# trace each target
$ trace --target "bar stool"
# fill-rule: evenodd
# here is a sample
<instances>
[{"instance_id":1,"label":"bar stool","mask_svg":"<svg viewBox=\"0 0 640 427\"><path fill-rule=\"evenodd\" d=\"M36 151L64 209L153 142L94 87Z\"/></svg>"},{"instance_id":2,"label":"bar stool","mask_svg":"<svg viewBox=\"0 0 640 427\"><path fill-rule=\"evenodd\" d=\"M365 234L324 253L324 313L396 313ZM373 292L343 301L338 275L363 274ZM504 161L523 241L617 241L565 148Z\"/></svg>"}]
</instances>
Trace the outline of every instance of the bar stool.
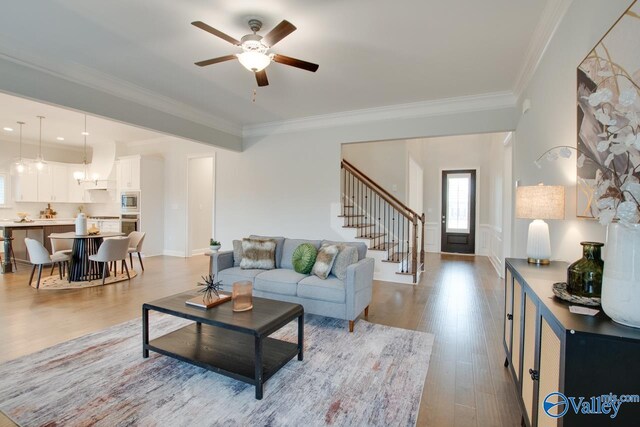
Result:
<instances>
[{"instance_id":1,"label":"bar stool","mask_svg":"<svg viewBox=\"0 0 640 427\"><path fill-rule=\"evenodd\" d=\"M13 244L14 237L5 238L0 236L0 244L4 244L5 240L9 240L10 242L10 261L12 258L13 262L15 271L17 271L17 265L12 242ZM1 261L1 256L0 258L0 263ZM7 256L7 254L4 255Z\"/></svg>"}]
</instances>

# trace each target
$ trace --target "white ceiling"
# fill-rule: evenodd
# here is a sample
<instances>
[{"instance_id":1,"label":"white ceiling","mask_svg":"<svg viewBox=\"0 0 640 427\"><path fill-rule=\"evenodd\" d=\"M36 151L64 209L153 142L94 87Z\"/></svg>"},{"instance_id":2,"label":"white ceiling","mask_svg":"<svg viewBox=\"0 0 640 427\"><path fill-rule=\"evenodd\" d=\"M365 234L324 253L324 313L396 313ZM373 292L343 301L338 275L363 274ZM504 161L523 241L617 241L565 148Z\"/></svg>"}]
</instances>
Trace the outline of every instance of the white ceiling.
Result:
<instances>
[{"instance_id":1,"label":"white ceiling","mask_svg":"<svg viewBox=\"0 0 640 427\"><path fill-rule=\"evenodd\" d=\"M82 133L84 129L84 114L66 109L0 93L0 139L10 141L19 141L19 128L18 121L24 122L23 129L23 142L32 143L39 141L39 119L35 116L44 116L42 123L42 138L43 144L55 145L82 146L84 142ZM87 115L87 146L94 146L106 141L129 142L147 140L162 137L160 134L113 121ZM13 128L12 132L4 131L5 127ZM65 141L58 141L56 137L63 137Z\"/></svg>"},{"instance_id":2,"label":"white ceiling","mask_svg":"<svg viewBox=\"0 0 640 427\"><path fill-rule=\"evenodd\" d=\"M232 0L108 0L51 0L38 2L18 1L5 2L0 19L0 51L21 52L33 61L57 65L70 72L92 74L115 84L122 83L184 103L190 107L239 125L244 125L413 102L512 90L514 86L532 35L548 0L349 0L272 0L268 1ZM248 16L258 16L265 22L263 34L285 18L299 28L278 44L272 51L321 64L316 74L273 63L267 69L270 87L256 88L254 76L235 61L199 68L193 62L237 52L234 46L190 25L191 21L200 20L238 39L249 31L245 23ZM257 103L251 102L254 88L257 92Z\"/></svg>"}]
</instances>

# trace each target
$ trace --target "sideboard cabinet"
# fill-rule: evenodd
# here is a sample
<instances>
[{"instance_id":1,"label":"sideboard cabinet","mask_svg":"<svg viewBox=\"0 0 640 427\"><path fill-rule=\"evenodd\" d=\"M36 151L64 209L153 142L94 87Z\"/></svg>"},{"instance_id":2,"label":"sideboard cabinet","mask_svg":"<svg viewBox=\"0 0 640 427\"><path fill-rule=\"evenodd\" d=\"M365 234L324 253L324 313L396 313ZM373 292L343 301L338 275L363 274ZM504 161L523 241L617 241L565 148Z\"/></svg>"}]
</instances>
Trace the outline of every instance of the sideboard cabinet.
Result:
<instances>
[{"instance_id":1,"label":"sideboard cabinet","mask_svg":"<svg viewBox=\"0 0 640 427\"><path fill-rule=\"evenodd\" d=\"M640 403L622 403L614 419L612 410L605 414L607 407L597 403L603 401L601 395L640 395L640 330L616 324L601 311L593 317L569 312L570 304L553 297L552 283L565 281L568 264L556 261L546 266L529 265L525 259L506 259L505 288L503 343L506 354L505 367L510 370L522 412L522 424L526 426L640 426ZM572 401L580 406L577 414ZM559 417L547 415L559 415L566 409L566 413ZM545 398L547 403L558 404L545 407Z\"/></svg>"}]
</instances>

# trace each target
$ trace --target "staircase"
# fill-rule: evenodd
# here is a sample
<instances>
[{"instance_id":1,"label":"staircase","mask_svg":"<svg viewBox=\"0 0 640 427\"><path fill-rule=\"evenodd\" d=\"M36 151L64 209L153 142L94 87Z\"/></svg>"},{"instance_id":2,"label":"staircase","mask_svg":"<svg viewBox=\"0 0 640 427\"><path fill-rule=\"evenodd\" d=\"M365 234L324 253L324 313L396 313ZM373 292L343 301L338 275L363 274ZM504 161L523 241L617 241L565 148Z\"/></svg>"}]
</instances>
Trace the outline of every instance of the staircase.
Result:
<instances>
[{"instance_id":1,"label":"staircase","mask_svg":"<svg viewBox=\"0 0 640 427\"><path fill-rule=\"evenodd\" d=\"M341 204L339 217L343 219L343 228L355 230L355 238L365 240L371 254L376 260L389 265L388 267L377 266L376 273L385 268L402 277L392 281L417 283L420 274L424 269L424 237L425 215L416 213L346 160L341 161Z\"/></svg>"}]
</instances>

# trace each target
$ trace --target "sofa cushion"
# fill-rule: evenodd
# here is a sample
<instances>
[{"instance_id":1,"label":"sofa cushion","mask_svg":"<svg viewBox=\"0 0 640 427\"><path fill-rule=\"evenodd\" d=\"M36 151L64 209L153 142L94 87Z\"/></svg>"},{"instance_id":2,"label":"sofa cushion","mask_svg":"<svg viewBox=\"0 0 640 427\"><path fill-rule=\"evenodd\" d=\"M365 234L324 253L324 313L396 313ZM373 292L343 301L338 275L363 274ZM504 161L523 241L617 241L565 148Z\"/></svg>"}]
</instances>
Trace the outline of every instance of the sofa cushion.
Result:
<instances>
[{"instance_id":1,"label":"sofa cushion","mask_svg":"<svg viewBox=\"0 0 640 427\"><path fill-rule=\"evenodd\" d=\"M276 268L281 268L282 256L283 250L283 246L285 238L280 236L273 237L267 236L252 235L248 237L251 239L275 240L276 244L275 257L275 264Z\"/></svg>"},{"instance_id":2,"label":"sofa cushion","mask_svg":"<svg viewBox=\"0 0 640 427\"><path fill-rule=\"evenodd\" d=\"M316 247L311 244L307 243L303 243L297 247L292 256L292 260L293 266L295 271L302 274L309 274L311 271L315 263L318 251ZM283 263L284 265L284 258Z\"/></svg>"},{"instance_id":3,"label":"sofa cushion","mask_svg":"<svg viewBox=\"0 0 640 427\"><path fill-rule=\"evenodd\" d=\"M282 259L281 263L278 268L283 268L294 269L292 261L293 252L295 251L297 247L304 243L308 243L312 245L317 249L319 249L321 242L320 240L289 239L288 238L284 240L283 247Z\"/></svg>"},{"instance_id":4,"label":"sofa cushion","mask_svg":"<svg viewBox=\"0 0 640 427\"><path fill-rule=\"evenodd\" d=\"M297 290L298 297L340 303L344 303L346 298L345 286L343 281L330 274L327 279L321 279L314 275L303 279L298 283Z\"/></svg>"},{"instance_id":5,"label":"sofa cushion","mask_svg":"<svg viewBox=\"0 0 640 427\"><path fill-rule=\"evenodd\" d=\"M242 259L243 257L242 245L242 241L240 240L233 240L232 245L233 243L233 251L234 267L239 267Z\"/></svg>"},{"instance_id":6,"label":"sofa cushion","mask_svg":"<svg viewBox=\"0 0 640 427\"><path fill-rule=\"evenodd\" d=\"M318 252L315 263L312 270L312 274L314 274L322 279L326 279L330 273L335 260L339 250L337 245L328 245L326 244L321 246L320 250Z\"/></svg>"},{"instance_id":7,"label":"sofa cushion","mask_svg":"<svg viewBox=\"0 0 640 427\"><path fill-rule=\"evenodd\" d=\"M258 274L266 272L264 270L256 269L242 269L239 267L233 267L231 268L225 269L218 272L216 279L221 281L223 285L229 286L238 281L249 281L254 282L254 279Z\"/></svg>"},{"instance_id":8,"label":"sofa cushion","mask_svg":"<svg viewBox=\"0 0 640 427\"><path fill-rule=\"evenodd\" d=\"M296 295L298 282L308 276L288 269L273 269L275 270L261 271L259 275L255 278L254 284L254 288L261 291L294 296Z\"/></svg>"},{"instance_id":9,"label":"sofa cushion","mask_svg":"<svg viewBox=\"0 0 640 427\"><path fill-rule=\"evenodd\" d=\"M275 240L249 239L244 238L242 243L243 256L239 266L244 269L260 269L269 270L275 268L275 258L276 244Z\"/></svg>"},{"instance_id":10,"label":"sofa cushion","mask_svg":"<svg viewBox=\"0 0 640 427\"><path fill-rule=\"evenodd\" d=\"M322 244L335 245L342 245L353 246L357 248L358 254L358 262L366 257L367 250L367 247L365 243L361 242L342 242L334 241L324 240L323 239Z\"/></svg>"},{"instance_id":11,"label":"sofa cushion","mask_svg":"<svg viewBox=\"0 0 640 427\"><path fill-rule=\"evenodd\" d=\"M337 256L332 267L331 273L339 279L345 280L346 276L347 267L358 262L358 257L357 248L353 246L345 245L338 245L339 251Z\"/></svg>"}]
</instances>

